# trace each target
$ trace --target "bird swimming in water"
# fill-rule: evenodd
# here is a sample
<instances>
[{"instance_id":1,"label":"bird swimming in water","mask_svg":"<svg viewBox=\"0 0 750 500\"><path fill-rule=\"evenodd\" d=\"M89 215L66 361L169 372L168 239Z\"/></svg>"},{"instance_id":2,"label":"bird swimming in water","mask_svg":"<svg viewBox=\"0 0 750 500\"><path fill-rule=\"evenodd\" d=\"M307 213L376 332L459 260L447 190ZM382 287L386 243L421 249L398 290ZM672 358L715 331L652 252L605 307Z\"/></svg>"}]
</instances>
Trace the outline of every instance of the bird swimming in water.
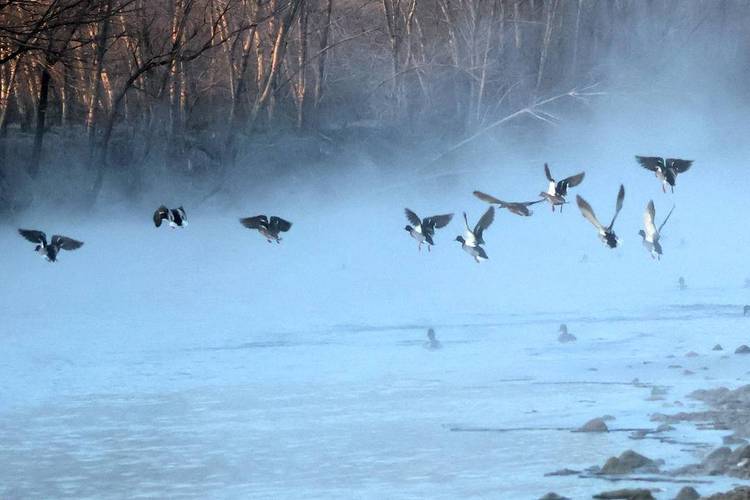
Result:
<instances>
[{"instance_id":1,"label":"bird swimming in water","mask_svg":"<svg viewBox=\"0 0 750 500\"><path fill-rule=\"evenodd\" d=\"M653 259L660 259L663 252L660 242L661 234L663 228L669 219L675 207L673 206L669 213L661 224L657 230L655 224L655 209L653 201L650 200L644 212L644 230L640 230L638 234L642 237L644 246L650 253Z\"/></svg>"},{"instance_id":2,"label":"bird swimming in water","mask_svg":"<svg viewBox=\"0 0 750 500\"><path fill-rule=\"evenodd\" d=\"M681 290L685 290L687 289L686 280L683 278L685 277L680 276L678 280L678 288Z\"/></svg>"},{"instance_id":3,"label":"bird swimming in water","mask_svg":"<svg viewBox=\"0 0 750 500\"><path fill-rule=\"evenodd\" d=\"M578 339L573 335L568 332L567 324L561 324L558 330L560 334L558 337L558 341L562 343L574 342Z\"/></svg>"},{"instance_id":4,"label":"bird swimming in water","mask_svg":"<svg viewBox=\"0 0 750 500\"><path fill-rule=\"evenodd\" d=\"M74 250L80 248L83 244L83 242L59 235L53 235L51 241L47 242L46 234L42 231L34 230L18 229L19 234L27 240L37 244L34 250L47 259L48 262L56 262L58 254L60 250Z\"/></svg>"},{"instance_id":5,"label":"bird swimming in water","mask_svg":"<svg viewBox=\"0 0 750 500\"><path fill-rule=\"evenodd\" d=\"M494 197L494 196L478 191L474 191L473 194L481 200L491 204L495 204L499 206L499 208L505 208L510 212L520 216L530 216L534 213L528 207L546 200L544 198L539 200L527 202L506 202Z\"/></svg>"},{"instance_id":6,"label":"bird swimming in water","mask_svg":"<svg viewBox=\"0 0 750 500\"><path fill-rule=\"evenodd\" d=\"M615 248L619 245L619 240L614 232L613 227L615 221L622 208L625 192L622 183L617 196L616 205L616 211L609 226L605 227L600 223L589 203L578 194L576 200L579 208L583 216L597 229L600 238L609 248Z\"/></svg>"},{"instance_id":7,"label":"bird swimming in water","mask_svg":"<svg viewBox=\"0 0 750 500\"><path fill-rule=\"evenodd\" d=\"M429 328L427 334L428 339L423 345L424 348L430 350L437 350L442 348L442 344L436 338L435 332L433 328Z\"/></svg>"},{"instance_id":8,"label":"bird swimming in water","mask_svg":"<svg viewBox=\"0 0 750 500\"><path fill-rule=\"evenodd\" d=\"M283 239L279 237L279 232L287 232L293 224L277 216L271 216L270 219L265 215L257 215L257 216L240 219L240 222L245 228L257 230L260 234L266 238L269 243L276 241L278 244Z\"/></svg>"},{"instance_id":9,"label":"bird swimming in water","mask_svg":"<svg viewBox=\"0 0 750 500\"><path fill-rule=\"evenodd\" d=\"M743 308L743 316L748 316L750 313L750 305L745 305Z\"/></svg>"},{"instance_id":10,"label":"bird swimming in water","mask_svg":"<svg viewBox=\"0 0 750 500\"><path fill-rule=\"evenodd\" d=\"M584 178L586 172L581 172L575 175L563 179L558 182L552 177L547 163L545 163L544 168L546 176L549 182L548 188L546 192L540 192L540 195L550 203L554 212L556 206L560 206L560 211L562 211L562 206L567 202L565 198L569 187L574 187L580 184Z\"/></svg>"},{"instance_id":11,"label":"bird swimming in water","mask_svg":"<svg viewBox=\"0 0 750 500\"><path fill-rule=\"evenodd\" d=\"M462 244L462 249L471 255L477 263L488 259L486 252L480 245L484 245L483 233L494 220L494 207L491 205L477 223L473 230L469 226L467 216L465 212L463 214L465 222L465 230L463 234L454 239Z\"/></svg>"},{"instance_id":12,"label":"bird swimming in water","mask_svg":"<svg viewBox=\"0 0 750 500\"><path fill-rule=\"evenodd\" d=\"M162 205L154 212L153 219L154 223L157 228L161 226L163 220L167 220L171 228L184 227L188 225L186 213L183 207L181 206L175 209L168 209L166 206Z\"/></svg>"},{"instance_id":13,"label":"bird swimming in water","mask_svg":"<svg viewBox=\"0 0 750 500\"><path fill-rule=\"evenodd\" d=\"M423 243L427 244L428 251L430 251L430 247L435 244L433 238L435 233L435 229L439 229L444 227L449 224L453 217L453 213L428 217L421 220L414 212L407 208L405 210L406 216L411 225L406 225L404 229L419 243L418 248L420 252Z\"/></svg>"},{"instance_id":14,"label":"bird swimming in water","mask_svg":"<svg viewBox=\"0 0 750 500\"><path fill-rule=\"evenodd\" d=\"M662 181L662 190L666 193L666 186L669 185L673 194L677 175L685 172L692 166L693 160L686 160L670 158L654 157L634 156L642 167L655 173L655 176Z\"/></svg>"}]
</instances>

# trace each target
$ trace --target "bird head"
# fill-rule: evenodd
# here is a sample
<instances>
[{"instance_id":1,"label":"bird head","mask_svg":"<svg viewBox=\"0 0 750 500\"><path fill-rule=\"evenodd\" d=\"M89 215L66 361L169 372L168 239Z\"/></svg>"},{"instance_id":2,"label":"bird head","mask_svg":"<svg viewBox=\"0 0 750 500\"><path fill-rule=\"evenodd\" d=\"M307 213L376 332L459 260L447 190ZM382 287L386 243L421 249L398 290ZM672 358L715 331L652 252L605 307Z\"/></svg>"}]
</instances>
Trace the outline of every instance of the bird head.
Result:
<instances>
[{"instance_id":1,"label":"bird head","mask_svg":"<svg viewBox=\"0 0 750 500\"><path fill-rule=\"evenodd\" d=\"M638 234L645 240L646 237L645 232L644 230L639 230Z\"/></svg>"},{"instance_id":2,"label":"bird head","mask_svg":"<svg viewBox=\"0 0 750 500\"><path fill-rule=\"evenodd\" d=\"M463 237L459 235L455 239L455 241L457 241L463 244L465 241Z\"/></svg>"},{"instance_id":3,"label":"bird head","mask_svg":"<svg viewBox=\"0 0 750 500\"><path fill-rule=\"evenodd\" d=\"M567 334L568 332L567 325L565 324L561 324L559 328L559 332L562 333Z\"/></svg>"},{"instance_id":4,"label":"bird head","mask_svg":"<svg viewBox=\"0 0 750 500\"><path fill-rule=\"evenodd\" d=\"M412 227L411 225L407 225L403 228L408 232L411 232L413 228Z\"/></svg>"}]
</instances>

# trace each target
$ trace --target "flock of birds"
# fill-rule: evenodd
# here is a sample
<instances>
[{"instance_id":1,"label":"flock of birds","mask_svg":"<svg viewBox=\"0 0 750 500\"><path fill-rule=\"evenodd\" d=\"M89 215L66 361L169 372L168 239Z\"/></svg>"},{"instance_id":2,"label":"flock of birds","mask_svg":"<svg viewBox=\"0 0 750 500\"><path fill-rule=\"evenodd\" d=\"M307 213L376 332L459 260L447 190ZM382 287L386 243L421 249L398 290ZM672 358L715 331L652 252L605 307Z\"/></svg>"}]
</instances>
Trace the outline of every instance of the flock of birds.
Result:
<instances>
[{"instance_id":1,"label":"flock of birds","mask_svg":"<svg viewBox=\"0 0 750 500\"><path fill-rule=\"evenodd\" d=\"M494 221L495 205L517 215L529 217L533 213L529 207L537 203L548 202L554 212L557 206L561 211L567 202L568 189L578 186L584 179L585 171L559 180L553 177L546 163L543 168L549 184L547 190L540 192L538 200L526 202L507 202L480 191L473 191L475 196L491 205L474 226L470 227L467 215L463 213L465 228L463 234L456 237L463 250L473 257L477 263L489 259L485 249L484 232ZM448 225L454 217L452 213L421 218L414 212L406 207L405 214L410 224L405 226L405 230L417 241L419 251L424 243L429 251L434 244L435 231ZM693 161L669 158L635 156L637 162L646 169L653 172L662 184L662 190L666 192L668 185L673 193L677 175L690 169ZM48 241L46 234L38 230L19 229L19 234L29 241L36 244L35 250L50 262L55 262L60 250L75 250L82 246L83 242L66 236L55 235ZM617 248L619 240L613 228L624 202L625 190L621 183L616 199L615 212L609 225L605 226L600 222L590 204L581 195L576 195L576 202L582 214L596 229L599 237L609 248ZM293 223L277 216L257 215L238 220L245 228L255 230L269 242L281 243L280 233L289 231ZM655 222L655 205L650 199L644 213L644 229L639 231L643 244L654 259L659 259L663 252L660 242L662 230L672 214L673 207L657 229ZM171 228L182 228L188 225L187 213L182 206L171 209L163 205L153 213L153 222L158 229L165 220Z\"/></svg>"},{"instance_id":2,"label":"flock of birds","mask_svg":"<svg viewBox=\"0 0 750 500\"><path fill-rule=\"evenodd\" d=\"M463 213L465 229L462 235L457 236L454 240L461 243L462 249L472 256L477 263L488 259L484 244L483 233L494 222L495 205L517 215L529 217L533 213L529 207L537 203L548 202L554 212L557 206L562 210L567 201L568 189L580 185L586 175L584 171L557 181L553 176L545 163L544 170L548 183L548 189L539 193L540 199L526 202L507 202L481 191L473 191L475 196L491 205L472 229L469 224L467 214ZM637 162L646 169L652 171L662 184L662 189L665 193L668 187L673 193L677 175L686 172L692 164L691 160L655 157L636 156ZM405 226L405 230L418 242L420 251L423 244L427 244L428 252L434 243L435 230L447 226L452 219L453 213L428 217L421 219L411 210L407 208L405 214L410 224ZM619 244L619 240L614 230L614 224L623 206L625 194L625 187L621 184L616 198L615 211L610 223L606 226L600 222L590 204L578 194L576 198L576 203L583 216L594 226L601 241L611 248L616 248ZM663 228L671 216L674 206L658 227L655 222L656 214L654 203L650 199L643 214L644 228L639 231L643 244L654 259L660 259L663 253L660 241Z\"/></svg>"}]
</instances>

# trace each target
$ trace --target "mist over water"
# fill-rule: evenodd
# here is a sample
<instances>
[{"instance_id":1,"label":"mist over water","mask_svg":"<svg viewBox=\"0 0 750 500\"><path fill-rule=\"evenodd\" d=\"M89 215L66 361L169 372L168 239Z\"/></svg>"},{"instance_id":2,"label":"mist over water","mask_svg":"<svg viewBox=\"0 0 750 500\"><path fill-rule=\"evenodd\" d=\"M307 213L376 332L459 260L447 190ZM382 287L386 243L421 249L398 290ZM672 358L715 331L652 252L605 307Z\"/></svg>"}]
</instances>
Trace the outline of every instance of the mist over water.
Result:
<instances>
[{"instance_id":1,"label":"mist over water","mask_svg":"<svg viewBox=\"0 0 750 500\"><path fill-rule=\"evenodd\" d=\"M79 146L47 152L41 178L12 186L34 200L19 210L2 210L0 230L0 498L538 498L551 490L574 499L621 487L653 487L670 499L686 483L709 495L744 482L727 476L674 475L669 472L703 459L728 434L685 423L668 432L666 440L632 438L632 429L654 429L653 414L705 410L705 405L688 397L692 390L741 386L748 369L733 348L748 341L741 307L748 301L745 217L748 185L747 105L743 39L730 47L717 32L727 20L717 3L706 3L706 21L689 37L668 37L663 45L647 43L650 35L634 29L576 85L541 86L549 96L577 87L584 96L562 98L545 107L545 121L526 114L451 150L470 133L378 120L333 119L304 133L268 132L267 140L242 135L238 160L223 165L221 175L177 174L161 164L144 173L137 188L123 188L128 173L111 169L93 207L77 202L84 186ZM473 225L489 206L470 194L477 189L508 201L533 201L546 187L545 162L556 178L587 172L560 212L541 202L527 218L499 209L485 235L488 261L477 265L454 238L463 232L463 211ZM585 471L628 449L666 463L650 482L629 475L616 485ZM574 203L580 193L604 223L613 216L618 185L625 185L625 205L615 225L622 246L606 249ZM60 252L58 263L45 263L16 229L38 229L83 240L81 250ZM404 207L421 216L455 213L429 253L405 232ZM674 193L663 193L659 179L636 163L634 155L691 159L695 164L678 178ZM663 258L653 261L638 235L647 201L655 202L657 227L675 205L662 237ZM294 223L278 245L239 225L239 217L274 214ZM190 225L184 229L154 228L151 216L160 204L185 207ZM607 434L572 433L588 420L608 414L615 417ZM571 345L556 342L561 322L578 338ZM442 349L425 350L427 328L434 327ZM19 158L11 156L0 173L13 180ZM653 387L669 388L665 399L648 399ZM565 467L579 472L571 476L544 476ZM685 34L685 27L665 22L665 29ZM655 22L646 15L635 27Z\"/></svg>"}]
</instances>

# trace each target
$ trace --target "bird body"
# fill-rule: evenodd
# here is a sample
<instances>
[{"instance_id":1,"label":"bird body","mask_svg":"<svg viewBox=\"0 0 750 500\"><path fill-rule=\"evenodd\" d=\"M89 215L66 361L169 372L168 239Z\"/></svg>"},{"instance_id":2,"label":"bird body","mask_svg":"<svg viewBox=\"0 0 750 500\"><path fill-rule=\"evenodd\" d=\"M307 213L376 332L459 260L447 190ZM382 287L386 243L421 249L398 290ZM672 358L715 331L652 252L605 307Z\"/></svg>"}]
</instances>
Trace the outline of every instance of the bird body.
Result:
<instances>
[{"instance_id":1,"label":"bird body","mask_svg":"<svg viewBox=\"0 0 750 500\"><path fill-rule=\"evenodd\" d=\"M46 234L42 231L34 230L18 229L19 234L27 240L37 244L35 250L49 262L56 262L58 254L60 250L74 250L80 248L83 244L83 242L59 235L53 235L51 241L47 242Z\"/></svg>"},{"instance_id":2,"label":"bird body","mask_svg":"<svg viewBox=\"0 0 750 500\"><path fill-rule=\"evenodd\" d=\"M615 221L622 208L625 192L622 184L618 193L616 204L616 210L611 222L607 228L600 223L589 203L578 194L576 198L577 204L582 214L596 229L601 240L610 248L615 248L619 245L619 240L614 232L613 227Z\"/></svg>"},{"instance_id":3,"label":"bird body","mask_svg":"<svg viewBox=\"0 0 750 500\"><path fill-rule=\"evenodd\" d=\"M293 224L277 216L272 216L269 218L265 215L257 215L257 216L240 219L240 223L244 226L249 229L257 230L270 243L274 242L279 243L283 240L279 236L280 232L287 232Z\"/></svg>"},{"instance_id":4,"label":"bird body","mask_svg":"<svg viewBox=\"0 0 750 500\"><path fill-rule=\"evenodd\" d=\"M426 243L429 252L431 246L435 244L433 238L436 230L444 227L449 224L453 217L453 213L433 216L421 219L411 210L406 207L405 212L407 219L411 224L405 226L405 230L418 242L420 251L423 243Z\"/></svg>"},{"instance_id":5,"label":"bird body","mask_svg":"<svg viewBox=\"0 0 750 500\"><path fill-rule=\"evenodd\" d=\"M154 212L153 220L156 227L160 227L163 220L166 220L171 228L186 227L188 224L186 213L182 206L174 209L170 209L163 205Z\"/></svg>"},{"instance_id":6,"label":"bird body","mask_svg":"<svg viewBox=\"0 0 750 500\"><path fill-rule=\"evenodd\" d=\"M479 199L491 204L496 204L501 208L505 208L510 212L520 216L531 216L534 212L528 208L535 204L545 201L545 198L538 200L527 202L505 202L491 195L478 191L474 191L473 194Z\"/></svg>"},{"instance_id":7,"label":"bird body","mask_svg":"<svg viewBox=\"0 0 750 500\"><path fill-rule=\"evenodd\" d=\"M465 224L465 229L462 235L456 237L455 241L459 241L462 245L462 249L471 255L477 263L488 259L486 252L480 245L485 244L483 237L483 233L492 223L494 219L494 207L490 206L477 223L473 229L469 227L467 215L463 213Z\"/></svg>"},{"instance_id":8,"label":"bird body","mask_svg":"<svg viewBox=\"0 0 750 500\"><path fill-rule=\"evenodd\" d=\"M546 191L540 192L540 196L549 202L554 212L556 206L560 206L560 210L562 211L562 206L567 203L565 196L567 196L567 191L569 187L574 187L580 184L584 178L586 172L581 172L575 175L556 181L552 176L548 164L545 163L544 168L546 177L549 183Z\"/></svg>"},{"instance_id":9,"label":"bird body","mask_svg":"<svg viewBox=\"0 0 750 500\"><path fill-rule=\"evenodd\" d=\"M666 187L670 186L671 192L674 192L677 175L685 172L692 166L693 160L686 160L670 158L636 156L635 158L642 167L655 173L655 175L662 183L662 190L666 193Z\"/></svg>"},{"instance_id":10,"label":"bird body","mask_svg":"<svg viewBox=\"0 0 750 500\"><path fill-rule=\"evenodd\" d=\"M663 251L660 241L662 229L669 219L674 209L674 205L663 222L658 228L655 225L655 209L653 200L650 200L644 212L644 229L639 231L639 234L642 238L642 242L644 246L650 253L653 259L660 259Z\"/></svg>"}]
</instances>

